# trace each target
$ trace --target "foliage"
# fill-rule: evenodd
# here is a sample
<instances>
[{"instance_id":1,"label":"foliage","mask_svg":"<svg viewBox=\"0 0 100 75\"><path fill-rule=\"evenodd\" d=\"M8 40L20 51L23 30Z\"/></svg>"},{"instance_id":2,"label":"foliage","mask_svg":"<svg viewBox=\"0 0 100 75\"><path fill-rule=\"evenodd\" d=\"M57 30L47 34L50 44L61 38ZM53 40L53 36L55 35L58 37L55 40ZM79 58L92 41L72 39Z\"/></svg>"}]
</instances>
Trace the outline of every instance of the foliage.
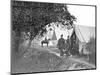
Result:
<instances>
[{"instance_id":1,"label":"foliage","mask_svg":"<svg viewBox=\"0 0 100 75\"><path fill-rule=\"evenodd\" d=\"M23 31L27 32L25 33L30 32L30 38L31 40L38 35L44 36L42 35L47 32L46 27L46 25L51 23L54 22L60 22L64 23L63 22L65 23L65 21L68 21L71 26L74 23L72 22L76 20L76 18L72 15L71 15L67 9L67 6L64 4L60 4L48 3L32 2L16 1L12 1L12 28L16 33L19 37L21 35L19 34ZM67 23L63 25L68 25L68 23Z\"/></svg>"}]
</instances>

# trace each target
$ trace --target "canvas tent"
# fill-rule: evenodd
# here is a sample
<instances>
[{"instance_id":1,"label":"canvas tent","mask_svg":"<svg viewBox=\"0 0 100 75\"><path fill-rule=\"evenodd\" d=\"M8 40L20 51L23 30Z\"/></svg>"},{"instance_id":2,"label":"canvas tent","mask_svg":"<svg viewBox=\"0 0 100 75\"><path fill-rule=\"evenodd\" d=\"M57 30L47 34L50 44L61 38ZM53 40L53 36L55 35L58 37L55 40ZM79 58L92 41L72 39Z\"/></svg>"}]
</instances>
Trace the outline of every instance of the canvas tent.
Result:
<instances>
[{"instance_id":1,"label":"canvas tent","mask_svg":"<svg viewBox=\"0 0 100 75\"><path fill-rule=\"evenodd\" d=\"M76 25L75 26L75 31L77 36L81 42L87 42L85 43L89 42L89 41L91 37L95 38L95 27L84 26Z\"/></svg>"},{"instance_id":2,"label":"canvas tent","mask_svg":"<svg viewBox=\"0 0 100 75\"><path fill-rule=\"evenodd\" d=\"M75 26L71 36L70 39L71 37L71 41L74 35L75 37L75 39L79 46L78 45L79 49L78 49L80 53L83 47L83 45L84 47L86 43L89 42L89 41L91 37L94 38L95 38L95 27L91 27L83 26L76 25L78 26ZM73 42L74 41L72 41L72 42Z\"/></svg>"},{"instance_id":3,"label":"canvas tent","mask_svg":"<svg viewBox=\"0 0 100 75\"><path fill-rule=\"evenodd\" d=\"M57 40L57 37L55 31L53 31L53 34L51 40Z\"/></svg>"}]
</instances>

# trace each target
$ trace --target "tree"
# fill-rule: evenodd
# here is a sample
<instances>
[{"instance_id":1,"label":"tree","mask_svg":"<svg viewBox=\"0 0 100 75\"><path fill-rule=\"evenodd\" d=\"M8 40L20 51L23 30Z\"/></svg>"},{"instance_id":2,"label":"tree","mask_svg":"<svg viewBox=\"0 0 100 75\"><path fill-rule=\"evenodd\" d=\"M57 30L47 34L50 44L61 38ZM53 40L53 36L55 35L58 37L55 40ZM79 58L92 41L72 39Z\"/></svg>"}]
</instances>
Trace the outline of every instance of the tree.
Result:
<instances>
[{"instance_id":1,"label":"tree","mask_svg":"<svg viewBox=\"0 0 100 75\"><path fill-rule=\"evenodd\" d=\"M71 15L67 9L67 8L66 4L48 3L32 2L16 1L12 1L12 30L16 32L17 36L21 37L20 36L20 33L23 31L27 33L28 32L30 32L30 40L32 40L38 35L43 36L43 34L47 32L46 27L46 25L51 23L52 22L60 22L65 23L62 25L69 25L70 23L71 27L73 25L73 21L77 20L76 19L73 15ZM67 23L64 22L67 21Z\"/></svg>"}]
</instances>

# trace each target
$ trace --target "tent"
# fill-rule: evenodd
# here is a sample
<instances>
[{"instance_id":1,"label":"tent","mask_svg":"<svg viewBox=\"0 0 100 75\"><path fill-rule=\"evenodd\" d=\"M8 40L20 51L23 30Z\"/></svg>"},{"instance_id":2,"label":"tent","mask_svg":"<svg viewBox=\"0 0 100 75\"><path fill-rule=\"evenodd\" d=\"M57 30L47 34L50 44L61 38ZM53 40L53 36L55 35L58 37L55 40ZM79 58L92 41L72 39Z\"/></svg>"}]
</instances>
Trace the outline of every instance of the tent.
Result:
<instances>
[{"instance_id":1,"label":"tent","mask_svg":"<svg viewBox=\"0 0 100 75\"><path fill-rule=\"evenodd\" d=\"M55 31L53 31L53 34L51 40L57 40L57 37Z\"/></svg>"},{"instance_id":2,"label":"tent","mask_svg":"<svg viewBox=\"0 0 100 75\"><path fill-rule=\"evenodd\" d=\"M78 45L78 49L80 53L83 47L87 42L89 42L90 39L92 37L92 38L95 38L95 27L80 26L78 25L74 27L72 34L70 38L71 39L71 43L74 43L73 38L74 38L74 40L77 40L75 42ZM77 43L76 42L77 42ZM73 45L73 44L72 44ZM73 46L72 46L73 47ZM74 46L75 47L75 46ZM75 52L74 52L75 53Z\"/></svg>"},{"instance_id":3,"label":"tent","mask_svg":"<svg viewBox=\"0 0 100 75\"><path fill-rule=\"evenodd\" d=\"M53 46L56 46L57 44L57 38L55 30L54 29L51 40L50 42L51 42Z\"/></svg>"},{"instance_id":4,"label":"tent","mask_svg":"<svg viewBox=\"0 0 100 75\"><path fill-rule=\"evenodd\" d=\"M75 31L77 36L81 42L87 42L85 43L89 42L89 41L91 37L95 38L95 27L84 26L80 25L75 25Z\"/></svg>"}]
</instances>

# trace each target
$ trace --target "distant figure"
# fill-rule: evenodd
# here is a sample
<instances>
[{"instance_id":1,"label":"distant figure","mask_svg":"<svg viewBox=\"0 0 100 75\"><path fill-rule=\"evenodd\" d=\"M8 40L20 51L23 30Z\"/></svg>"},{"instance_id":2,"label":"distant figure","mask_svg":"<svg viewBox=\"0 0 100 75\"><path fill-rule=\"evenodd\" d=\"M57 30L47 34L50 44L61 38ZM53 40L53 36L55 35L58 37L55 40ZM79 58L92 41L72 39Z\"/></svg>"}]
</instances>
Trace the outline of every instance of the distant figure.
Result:
<instances>
[{"instance_id":1,"label":"distant figure","mask_svg":"<svg viewBox=\"0 0 100 75\"><path fill-rule=\"evenodd\" d=\"M66 52L65 50L66 56L68 56L70 55L70 39L68 35L66 42L65 48Z\"/></svg>"},{"instance_id":2,"label":"distant figure","mask_svg":"<svg viewBox=\"0 0 100 75\"><path fill-rule=\"evenodd\" d=\"M59 48L60 52L60 56L63 56L64 54L63 50L65 49L65 41L63 37L63 35L61 35L61 37L58 41L57 47Z\"/></svg>"},{"instance_id":3,"label":"distant figure","mask_svg":"<svg viewBox=\"0 0 100 75\"><path fill-rule=\"evenodd\" d=\"M47 48L48 47L49 41L51 39L47 39L45 36L45 40L43 40L42 39L41 44L43 48L43 44L47 44Z\"/></svg>"}]
</instances>

